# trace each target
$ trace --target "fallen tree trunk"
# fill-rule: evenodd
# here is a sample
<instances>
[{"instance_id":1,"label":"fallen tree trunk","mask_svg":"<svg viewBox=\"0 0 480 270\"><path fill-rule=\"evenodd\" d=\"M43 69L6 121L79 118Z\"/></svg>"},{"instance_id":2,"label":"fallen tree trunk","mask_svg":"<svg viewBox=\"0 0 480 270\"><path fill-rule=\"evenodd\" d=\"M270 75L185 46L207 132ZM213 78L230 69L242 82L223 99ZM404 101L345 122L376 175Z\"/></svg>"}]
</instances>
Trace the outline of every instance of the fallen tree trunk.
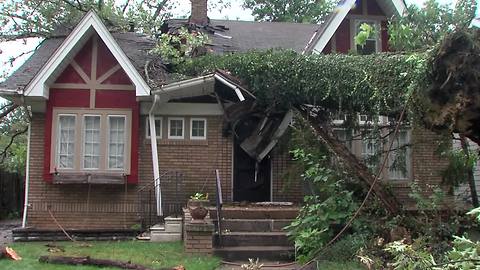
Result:
<instances>
[{"instance_id":1,"label":"fallen tree trunk","mask_svg":"<svg viewBox=\"0 0 480 270\"><path fill-rule=\"evenodd\" d=\"M353 155L345 145L337 139L329 134L328 130L321 124L323 121L305 109L299 108L299 110L303 116L310 124L317 137L327 145L328 149L343 161L348 170L358 177L361 181L368 185L369 189L373 184L373 193L383 204L386 210L392 214L395 215L399 213L401 209L399 202L395 198L381 182L382 181L375 181L375 176L371 174L369 170L364 163L359 160L355 155Z\"/></svg>"},{"instance_id":2,"label":"fallen tree trunk","mask_svg":"<svg viewBox=\"0 0 480 270\"><path fill-rule=\"evenodd\" d=\"M42 256L39 258L39 262L46 263L54 264L77 265L85 265L103 267L114 267L122 269L145 270L152 270L154 269L140 265L129 262L125 262L109 260L105 259L95 259L88 257L79 257L57 256ZM183 266L172 268L162 268L159 270L184 270Z\"/></svg>"}]
</instances>

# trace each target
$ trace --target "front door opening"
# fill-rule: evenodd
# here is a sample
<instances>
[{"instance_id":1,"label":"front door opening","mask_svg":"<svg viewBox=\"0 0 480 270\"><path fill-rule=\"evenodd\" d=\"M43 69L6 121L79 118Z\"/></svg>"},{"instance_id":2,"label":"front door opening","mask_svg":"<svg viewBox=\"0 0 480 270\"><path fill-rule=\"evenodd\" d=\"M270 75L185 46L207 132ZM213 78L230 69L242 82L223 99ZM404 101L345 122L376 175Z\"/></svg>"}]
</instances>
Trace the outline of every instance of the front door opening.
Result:
<instances>
[{"instance_id":1,"label":"front door opening","mask_svg":"<svg viewBox=\"0 0 480 270\"><path fill-rule=\"evenodd\" d=\"M233 200L239 202L243 201L252 202L265 202L271 200L271 161L268 155L258 164L255 159L251 158L240 146L236 141L234 144L234 162L233 169L234 167L233 188Z\"/></svg>"}]
</instances>

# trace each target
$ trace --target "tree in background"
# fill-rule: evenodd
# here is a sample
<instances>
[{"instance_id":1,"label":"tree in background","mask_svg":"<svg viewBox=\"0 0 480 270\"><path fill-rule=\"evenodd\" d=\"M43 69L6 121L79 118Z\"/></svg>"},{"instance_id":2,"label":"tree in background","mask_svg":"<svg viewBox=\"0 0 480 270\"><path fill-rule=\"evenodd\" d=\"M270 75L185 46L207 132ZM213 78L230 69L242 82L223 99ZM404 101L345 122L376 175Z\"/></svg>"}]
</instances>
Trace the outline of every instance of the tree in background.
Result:
<instances>
[{"instance_id":1,"label":"tree in background","mask_svg":"<svg viewBox=\"0 0 480 270\"><path fill-rule=\"evenodd\" d=\"M476 0L458 0L454 6L441 4L434 0L426 0L424 6L413 5L409 5L407 14L397 20L391 22L389 27L390 41L391 48L398 51L421 50L430 48L438 44L445 35L468 27L475 16L475 12L477 8L477 4Z\"/></svg>"},{"instance_id":2,"label":"tree in background","mask_svg":"<svg viewBox=\"0 0 480 270\"><path fill-rule=\"evenodd\" d=\"M296 0L292 1L284 0L245 0L243 6L247 8L251 9L256 21L286 22L307 23L318 23L322 21L322 19L332 11L336 1L330 0Z\"/></svg>"}]
</instances>

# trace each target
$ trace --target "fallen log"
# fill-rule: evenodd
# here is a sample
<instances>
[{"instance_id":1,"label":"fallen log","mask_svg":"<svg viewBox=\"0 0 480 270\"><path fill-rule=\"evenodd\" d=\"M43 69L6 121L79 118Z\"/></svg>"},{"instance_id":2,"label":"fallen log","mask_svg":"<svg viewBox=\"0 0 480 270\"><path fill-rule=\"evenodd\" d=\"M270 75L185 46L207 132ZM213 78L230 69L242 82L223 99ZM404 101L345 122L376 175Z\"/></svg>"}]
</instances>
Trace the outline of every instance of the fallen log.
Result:
<instances>
[{"instance_id":1,"label":"fallen log","mask_svg":"<svg viewBox=\"0 0 480 270\"><path fill-rule=\"evenodd\" d=\"M54 264L77 265L83 265L103 267L114 267L122 269L143 270L152 270L154 269L140 265L129 262L116 261L112 260L102 259L96 259L88 257L79 257L57 256L42 256L39 258L39 262L46 263ZM185 270L184 266L179 266L174 268L162 268L159 270Z\"/></svg>"}]
</instances>

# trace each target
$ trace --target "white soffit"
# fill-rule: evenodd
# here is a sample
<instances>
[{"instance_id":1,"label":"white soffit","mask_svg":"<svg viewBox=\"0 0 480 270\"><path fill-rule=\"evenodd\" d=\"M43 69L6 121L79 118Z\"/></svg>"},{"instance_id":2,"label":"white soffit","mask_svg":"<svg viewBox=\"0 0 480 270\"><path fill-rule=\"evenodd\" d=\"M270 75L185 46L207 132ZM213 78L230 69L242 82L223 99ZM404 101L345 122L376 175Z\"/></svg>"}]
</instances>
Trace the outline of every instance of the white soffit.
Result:
<instances>
[{"instance_id":1,"label":"white soffit","mask_svg":"<svg viewBox=\"0 0 480 270\"><path fill-rule=\"evenodd\" d=\"M341 0L337 6L334 11L334 14L332 19L326 22L325 30L323 31L322 35L318 40L313 49L313 53L322 53L325 47L333 36L340 25L347 15L348 13L355 4L356 0ZM403 16L406 12L406 6L403 0L396 0L384 1L380 0L378 1L388 5L393 5L398 16Z\"/></svg>"},{"instance_id":2,"label":"white soffit","mask_svg":"<svg viewBox=\"0 0 480 270\"><path fill-rule=\"evenodd\" d=\"M97 33L135 86L137 96L150 96L150 88L138 72L95 12L89 11L67 37L42 68L27 86L24 92L25 96L38 96L48 99L48 89L47 82L54 74L57 69L62 66L63 62L70 57L71 52L78 48L78 44L83 44L91 35L92 30Z\"/></svg>"}]
</instances>

